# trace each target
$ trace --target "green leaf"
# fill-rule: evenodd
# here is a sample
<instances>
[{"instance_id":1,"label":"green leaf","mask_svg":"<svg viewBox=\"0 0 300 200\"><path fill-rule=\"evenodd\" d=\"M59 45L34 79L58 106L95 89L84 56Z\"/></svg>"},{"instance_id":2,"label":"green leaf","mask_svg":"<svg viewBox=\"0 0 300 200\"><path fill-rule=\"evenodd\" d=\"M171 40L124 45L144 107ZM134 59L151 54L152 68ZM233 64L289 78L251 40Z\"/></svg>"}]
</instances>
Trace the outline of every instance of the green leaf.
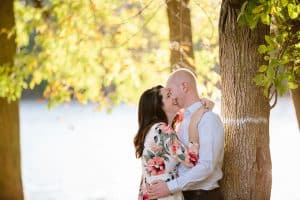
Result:
<instances>
[{"instance_id":1,"label":"green leaf","mask_svg":"<svg viewBox=\"0 0 300 200\"><path fill-rule=\"evenodd\" d=\"M256 16L253 18L248 19L248 23L251 30L252 28L252 30L256 28L258 21L256 18L258 17Z\"/></svg>"},{"instance_id":2,"label":"green leaf","mask_svg":"<svg viewBox=\"0 0 300 200\"><path fill-rule=\"evenodd\" d=\"M262 12L263 10L264 12L264 5L258 5L260 6L256 6L252 11L253 14L257 14Z\"/></svg>"},{"instance_id":3,"label":"green leaf","mask_svg":"<svg viewBox=\"0 0 300 200\"><path fill-rule=\"evenodd\" d=\"M255 76L253 80L256 84L256 85L260 86L264 86L265 80L265 75L263 74L259 74Z\"/></svg>"},{"instance_id":4,"label":"green leaf","mask_svg":"<svg viewBox=\"0 0 300 200\"><path fill-rule=\"evenodd\" d=\"M179 159L184 161L185 159L185 155L184 154L180 154L178 155Z\"/></svg>"},{"instance_id":5,"label":"green leaf","mask_svg":"<svg viewBox=\"0 0 300 200\"><path fill-rule=\"evenodd\" d=\"M283 7L286 7L288 3L288 0L281 0L281 3Z\"/></svg>"},{"instance_id":6,"label":"green leaf","mask_svg":"<svg viewBox=\"0 0 300 200\"><path fill-rule=\"evenodd\" d=\"M265 97L268 97L269 95L269 91L268 87L264 87L263 93Z\"/></svg>"},{"instance_id":7,"label":"green leaf","mask_svg":"<svg viewBox=\"0 0 300 200\"><path fill-rule=\"evenodd\" d=\"M261 15L261 20L263 24L270 25L271 20L270 19L270 15L269 14L265 14L265 13Z\"/></svg>"},{"instance_id":8,"label":"green leaf","mask_svg":"<svg viewBox=\"0 0 300 200\"><path fill-rule=\"evenodd\" d=\"M284 65L290 62L290 59L288 55L283 55L282 59L280 60L279 64Z\"/></svg>"},{"instance_id":9,"label":"green leaf","mask_svg":"<svg viewBox=\"0 0 300 200\"><path fill-rule=\"evenodd\" d=\"M265 57L264 55L264 60L267 61L270 59L270 56L266 55Z\"/></svg>"},{"instance_id":10,"label":"green leaf","mask_svg":"<svg viewBox=\"0 0 300 200\"><path fill-rule=\"evenodd\" d=\"M296 19L298 16L299 15L298 6L290 3L289 5L288 3L288 13L291 19Z\"/></svg>"},{"instance_id":11,"label":"green leaf","mask_svg":"<svg viewBox=\"0 0 300 200\"><path fill-rule=\"evenodd\" d=\"M274 38L270 37L272 36L266 35L265 34L265 39L268 44L274 46L275 42L274 43Z\"/></svg>"},{"instance_id":12,"label":"green leaf","mask_svg":"<svg viewBox=\"0 0 300 200\"><path fill-rule=\"evenodd\" d=\"M155 156L155 154L148 150L147 149L147 153L150 158L156 157Z\"/></svg>"},{"instance_id":13,"label":"green leaf","mask_svg":"<svg viewBox=\"0 0 300 200\"><path fill-rule=\"evenodd\" d=\"M258 51L261 55L262 54L266 53L268 49L267 49L266 45L260 45L258 49Z\"/></svg>"},{"instance_id":14,"label":"green leaf","mask_svg":"<svg viewBox=\"0 0 300 200\"><path fill-rule=\"evenodd\" d=\"M162 154L163 159L168 162L169 160L169 158L167 156L163 155Z\"/></svg>"},{"instance_id":15,"label":"green leaf","mask_svg":"<svg viewBox=\"0 0 300 200\"><path fill-rule=\"evenodd\" d=\"M156 153L157 158L158 157L162 157L164 153L163 151L160 151Z\"/></svg>"},{"instance_id":16,"label":"green leaf","mask_svg":"<svg viewBox=\"0 0 300 200\"><path fill-rule=\"evenodd\" d=\"M294 82L288 82L287 85L289 89L297 89L298 88L298 84L297 84Z\"/></svg>"},{"instance_id":17,"label":"green leaf","mask_svg":"<svg viewBox=\"0 0 300 200\"><path fill-rule=\"evenodd\" d=\"M258 71L261 72L265 72L267 70L268 66L267 65L264 65L260 66L260 67Z\"/></svg>"},{"instance_id":18,"label":"green leaf","mask_svg":"<svg viewBox=\"0 0 300 200\"><path fill-rule=\"evenodd\" d=\"M245 9L248 3L248 1L245 1L241 7L239 15L238 14L237 21L240 22L241 22L241 17L245 15Z\"/></svg>"},{"instance_id":19,"label":"green leaf","mask_svg":"<svg viewBox=\"0 0 300 200\"><path fill-rule=\"evenodd\" d=\"M272 67L268 67L270 68L267 68L266 74L267 72L267 78L269 81L273 79L275 76L275 71Z\"/></svg>"}]
</instances>

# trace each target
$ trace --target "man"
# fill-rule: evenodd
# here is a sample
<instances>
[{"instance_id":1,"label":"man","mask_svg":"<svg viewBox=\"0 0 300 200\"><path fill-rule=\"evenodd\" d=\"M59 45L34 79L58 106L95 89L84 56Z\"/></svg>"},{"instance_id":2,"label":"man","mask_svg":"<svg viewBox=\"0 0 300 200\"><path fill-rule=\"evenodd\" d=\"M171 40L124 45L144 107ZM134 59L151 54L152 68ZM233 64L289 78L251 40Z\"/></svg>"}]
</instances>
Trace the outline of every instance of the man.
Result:
<instances>
[{"instance_id":1,"label":"man","mask_svg":"<svg viewBox=\"0 0 300 200\"><path fill-rule=\"evenodd\" d=\"M222 177L222 166L224 150L224 134L223 125L218 115L210 111L204 114L202 118L198 123L199 143L199 160L196 166L192 168L188 168L182 165L180 165L178 169L179 177L168 182L156 181L152 183L148 191L150 199L161 198L178 191L182 191L184 196L185 200L222 200L223 197L220 191L218 182ZM166 87L170 89L174 104L175 103L185 109L184 114L184 118L178 132L178 135L181 141L187 146L188 144L188 130L191 114L200 107L202 106L197 89L196 79L192 72L186 69L179 69L171 74L168 79Z\"/></svg>"}]
</instances>

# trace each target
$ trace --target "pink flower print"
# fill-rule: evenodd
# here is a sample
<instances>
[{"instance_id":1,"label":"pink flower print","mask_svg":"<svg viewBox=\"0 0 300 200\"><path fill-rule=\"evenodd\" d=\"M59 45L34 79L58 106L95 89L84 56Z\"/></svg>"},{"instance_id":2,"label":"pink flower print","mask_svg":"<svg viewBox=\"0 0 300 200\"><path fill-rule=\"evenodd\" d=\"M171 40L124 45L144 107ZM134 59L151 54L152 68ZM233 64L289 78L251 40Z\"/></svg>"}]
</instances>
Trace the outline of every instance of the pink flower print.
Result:
<instances>
[{"instance_id":1,"label":"pink flower print","mask_svg":"<svg viewBox=\"0 0 300 200\"><path fill-rule=\"evenodd\" d=\"M182 111L179 111L174 118L172 122L172 123L175 128L176 132L178 131L179 125L183 120L184 116Z\"/></svg>"},{"instance_id":2,"label":"pink flower print","mask_svg":"<svg viewBox=\"0 0 300 200\"><path fill-rule=\"evenodd\" d=\"M181 149L181 147L180 143L179 143L176 141L171 141L171 145L172 153L175 154L179 154L183 153Z\"/></svg>"},{"instance_id":3,"label":"pink flower print","mask_svg":"<svg viewBox=\"0 0 300 200\"><path fill-rule=\"evenodd\" d=\"M148 172L152 175L159 175L164 173L165 171L165 164L163 158L159 157L156 156L151 159L147 161L148 168Z\"/></svg>"},{"instance_id":4,"label":"pink flower print","mask_svg":"<svg viewBox=\"0 0 300 200\"><path fill-rule=\"evenodd\" d=\"M198 161L198 154L193 152L190 152L188 153L189 157L189 162L193 164L194 167L197 163Z\"/></svg>"},{"instance_id":5,"label":"pink flower print","mask_svg":"<svg viewBox=\"0 0 300 200\"><path fill-rule=\"evenodd\" d=\"M174 121L177 123L181 122L183 119L183 113L182 112L178 112L175 117Z\"/></svg>"},{"instance_id":6,"label":"pink flower print","mask_svg":"<svg viewBox=\"0 0 300 200\"><path fill-rule=\"evenodd\" d=\"M159 152L161 149L161 147L159 146L154 142L150 144L150 149L155 153Z\"/></svg>"},{"instance_id":7,"label":"pink flower print","mask_svg":"<svg viewBox=\"0 0 300 200\"><path fill-rule=\"evenodd\" d=\"M188 148L189 162L193 164L194 167L197 163L199 158L198 159L198 155L199 145L197 143L193 144L194 143L189 143Z\"/></svg>"},{"instance_id":8,"label":"pink flower print","mask_svg":"<svg viewBox=\"0 0 300 200\"><path fill-rule=\"evenodd\" d=\"M171 146L172 152L174 155L175 155L177 151L177 147L174 145Z\"/></svg>"},{"instance_id":9,"label":"pink flower print","mask_svg":"<svg viewBox=\"0 0 300 200\"><path fill-rule=\"evenodd\" d=\"M173 155L184 153L181 151L181 146L179 142L175 140L170 140L169 144L168 144L171 150Z\"/></svg>"},{"instance_id":10,"label":"pink flower print","mask_svg":"<svg viewBox=\"0 0 300 200\"><path fill-rule=\"evenodd\" d=\"M149 200L149 195L147 194L143 194L143 200Z\"/></svg>"}]
</instances>

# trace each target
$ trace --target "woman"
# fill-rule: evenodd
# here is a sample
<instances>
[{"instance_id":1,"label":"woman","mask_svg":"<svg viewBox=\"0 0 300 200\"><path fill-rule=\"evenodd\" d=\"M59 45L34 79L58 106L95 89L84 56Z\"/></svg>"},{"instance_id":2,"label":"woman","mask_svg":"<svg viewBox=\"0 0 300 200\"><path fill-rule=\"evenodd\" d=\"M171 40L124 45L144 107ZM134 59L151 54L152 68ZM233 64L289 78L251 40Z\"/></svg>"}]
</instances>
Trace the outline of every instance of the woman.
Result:
<instances>
[{"instance_id":1,"label":"woman","mask_svg":"<svg viewBox=\"0 0 300 200\"><path fill-rule=\"evenodd\" d=\"M141 95L138 110L138 117L139 129L134 139L134 143L136 151L136 157L142 159L142 179L139 197L139 199L148 199L147 191L147 187L153 180L160 180L169 181L177 177L177 165L181 163L189 167L193 167L198 161L198 133L197 126L189 127L189 137L190 143L188 147L185 147L179 140L174 130L182 118L177 114L180 109L177 105L173 103L169 90L159 85L147 90ZM203 105L200 109L193 114L190 124L198 124L193 122L198 121L207 110ZM160 199L163 200L183 200L183 195L179 192Z\"/></svg>"}]
</instances>

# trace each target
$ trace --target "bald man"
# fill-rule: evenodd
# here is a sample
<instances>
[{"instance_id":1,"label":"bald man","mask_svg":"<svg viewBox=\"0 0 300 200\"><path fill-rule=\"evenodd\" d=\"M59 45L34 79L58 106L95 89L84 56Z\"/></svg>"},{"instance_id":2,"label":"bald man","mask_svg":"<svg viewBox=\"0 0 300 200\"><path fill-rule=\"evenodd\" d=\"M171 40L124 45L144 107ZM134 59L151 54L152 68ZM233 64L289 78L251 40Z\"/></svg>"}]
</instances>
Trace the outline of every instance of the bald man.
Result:
<instances>
[{"instance_id":1,"label":"bald man","mask_svg":"<svg viewBox=\"0 0 300 200\"><path fill-rule=\"evenodd\" d=\"M220 191L218 182L222 177L222 166L224 150L224 134L223 125L218 115L210 111L204 114L202 118L198 123L199 142L200 146L199 151L199 160L196 166L192 168L188 168L183 165L178 166L178 171L179 177L168 182L158 181L153 182L148 192L150 199L154 199L161 198L182 190L185 200L222 200L223 197ZM179 69L171 74L168 79L166 87L170 89L174 104L178 104L182 108L184 108L184 118L180 126L178 134L181 141L188 147L188 130L191 114L196 110L202 106L197 89L196 79L192 72L186 69Z\"/></svg>"}]
</instances>

